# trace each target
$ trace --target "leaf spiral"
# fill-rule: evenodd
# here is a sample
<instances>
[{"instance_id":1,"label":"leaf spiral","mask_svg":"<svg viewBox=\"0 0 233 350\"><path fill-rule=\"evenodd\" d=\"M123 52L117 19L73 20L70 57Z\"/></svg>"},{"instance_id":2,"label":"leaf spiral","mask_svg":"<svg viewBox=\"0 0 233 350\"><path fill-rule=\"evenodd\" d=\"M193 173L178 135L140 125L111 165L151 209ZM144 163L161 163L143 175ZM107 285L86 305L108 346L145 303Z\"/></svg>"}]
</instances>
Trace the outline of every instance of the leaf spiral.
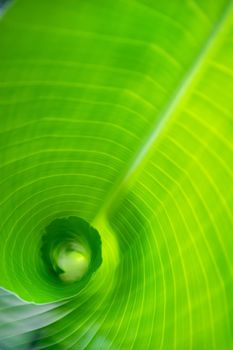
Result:
<instances>
[{"instance_id":1,"label":"leaf spiral","mask_svg":"<svg viewBox=\"0 0 233 350\"><path fill-rule=\"evenodd\" d=\"M231 349L233 345L233 269L233 217L232 164L233 104L232 95L233 21L231 0L206 1L98 0L42 1L19 0L7 9L0 23L0 243L0 305L0 348L23 350L30 349L92 350L167 349ZM70 218L77 218L83 229L70 228ZM98 233L92 244L87 240L92 226Z\"/></svg>"}]
</instances>

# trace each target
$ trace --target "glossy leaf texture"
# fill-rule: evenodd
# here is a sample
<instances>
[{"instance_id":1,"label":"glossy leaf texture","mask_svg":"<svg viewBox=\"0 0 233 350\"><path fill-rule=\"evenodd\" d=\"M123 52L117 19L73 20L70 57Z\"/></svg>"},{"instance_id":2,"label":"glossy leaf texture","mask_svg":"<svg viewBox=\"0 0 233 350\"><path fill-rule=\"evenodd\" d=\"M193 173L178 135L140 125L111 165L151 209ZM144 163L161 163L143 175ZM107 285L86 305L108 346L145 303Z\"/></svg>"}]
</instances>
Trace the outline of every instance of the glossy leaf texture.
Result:
<instances>
[{"instance_id":1,"label":"glossy leaf texture","mask_svg":"<svg viewBox=\"0 0 233 350\"><path fill-rule=\"evenodd\" d=\"M233 2L229 0L186 0L164 1L140 0L98 0L40 1L18 0L9 7L0 22L0 219L0 286L5 289L0 296L0 344L3 349L32 349L90 350L103 349L233 349L233 213L233 147L232 143L233 127ZM44 267L40 252L44 230L53 220L70 216L80 216L98 230L102 243L102 264L85 287L78 291L74 285L56 285Z\"/></svg>"}]
</instances>

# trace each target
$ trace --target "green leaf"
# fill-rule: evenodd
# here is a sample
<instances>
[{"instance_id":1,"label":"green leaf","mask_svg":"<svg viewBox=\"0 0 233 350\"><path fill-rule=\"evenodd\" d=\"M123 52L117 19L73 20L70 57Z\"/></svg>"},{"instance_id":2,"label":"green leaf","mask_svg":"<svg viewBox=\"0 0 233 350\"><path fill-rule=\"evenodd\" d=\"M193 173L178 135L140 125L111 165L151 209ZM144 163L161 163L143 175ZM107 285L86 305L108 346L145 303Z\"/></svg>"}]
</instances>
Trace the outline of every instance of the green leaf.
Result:
<instances>
[{"instance_id":1,"label":"green leaf","mask_svg":"<svg viewBox=\"0 0 233 350\"><path fill-rule=\"evenodd\" d=\"M34 343L38 349L143 349L165 349L230 349L233 345L233 254L233 186L233 148L232 144L233 126L233 69L233 2L229 0L178 0L172 1L132 0L101 0L39 1L19 0L9 9L0 22L0 162L1 203L0 208L0 286L16 295L25 301L44 305L33 306L40 312L41 307L55 307L44 312L49 321L42 325L40 316L33 329L41 329ZM45 229L55 220L71 216L81 217L99 232L102 243L102 263L82 289L76 289L76 283L65 284L54 281L44 263L41 250ZM32 332L27 322L21 333ZM22 326L27 319L23 315L19 317ZM15 320L9 317L8 326Z\"/></svg>"}]
</instances>

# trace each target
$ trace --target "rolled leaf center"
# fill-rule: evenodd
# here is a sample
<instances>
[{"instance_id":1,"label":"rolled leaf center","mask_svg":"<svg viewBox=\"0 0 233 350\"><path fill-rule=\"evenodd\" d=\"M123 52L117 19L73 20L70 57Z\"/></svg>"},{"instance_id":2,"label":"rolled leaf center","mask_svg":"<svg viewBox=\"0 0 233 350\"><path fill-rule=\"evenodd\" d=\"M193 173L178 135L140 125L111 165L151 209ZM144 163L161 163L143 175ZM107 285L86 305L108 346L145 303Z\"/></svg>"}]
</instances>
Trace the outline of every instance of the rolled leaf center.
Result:
<instances>
[{"instance_id":1,"label":"rolled leaf center","mask_svg":"<svg viewBox=\"0 0 233 350\"><path fill-rule=\"evenodd\" d=\"M98 231L83 219L75 217L56 219L46 227L45 233L43 236L41 251L42 251L42 258L46 268L55 278L65 283L82 282L82 287L87 282L100 265L102 261L101 248L101 241Z\"/></svg>"}]
</instances>

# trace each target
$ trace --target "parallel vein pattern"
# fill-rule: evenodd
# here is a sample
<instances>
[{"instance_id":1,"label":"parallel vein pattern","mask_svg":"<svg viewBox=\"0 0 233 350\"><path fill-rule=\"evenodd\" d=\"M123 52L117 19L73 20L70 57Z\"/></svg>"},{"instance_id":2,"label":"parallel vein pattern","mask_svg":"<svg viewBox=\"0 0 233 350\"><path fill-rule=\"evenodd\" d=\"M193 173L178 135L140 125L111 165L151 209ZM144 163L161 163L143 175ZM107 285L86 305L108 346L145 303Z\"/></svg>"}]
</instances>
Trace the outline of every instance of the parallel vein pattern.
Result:
<instances>
[{"instance_id":1,"label":"parallel vein pattern","mask_svg":"<svg viewBox=\"0 0 233 350\"><path fill-rule=\"evenodd\" d=\"M0 286L4 288L0 295L0 349L57 349L65 350L88 349L140 349L166 349L231 349L233 345L232 295L233 291L233 220L232 161L233 105L232 96L233 29L232 0L209 1L179 0L168 2L144 0L93 1L39 1L19 0L9 9L0 22L0 219ZM56 218L72 215L80 216L94 225L101 234L104 262L85 288L77 293L75 286L59 287L51 280L41 261L40 248L44 227Z\"/></svg>"}]
</instances>

